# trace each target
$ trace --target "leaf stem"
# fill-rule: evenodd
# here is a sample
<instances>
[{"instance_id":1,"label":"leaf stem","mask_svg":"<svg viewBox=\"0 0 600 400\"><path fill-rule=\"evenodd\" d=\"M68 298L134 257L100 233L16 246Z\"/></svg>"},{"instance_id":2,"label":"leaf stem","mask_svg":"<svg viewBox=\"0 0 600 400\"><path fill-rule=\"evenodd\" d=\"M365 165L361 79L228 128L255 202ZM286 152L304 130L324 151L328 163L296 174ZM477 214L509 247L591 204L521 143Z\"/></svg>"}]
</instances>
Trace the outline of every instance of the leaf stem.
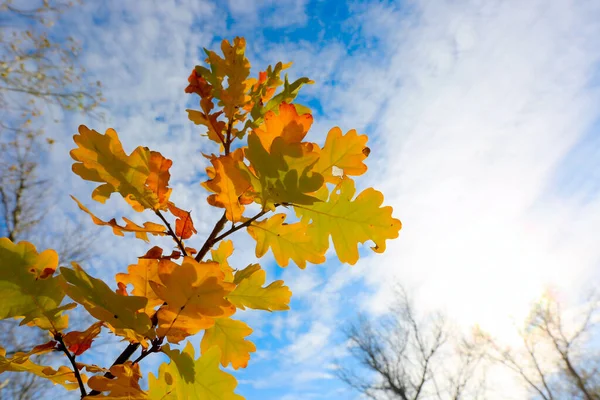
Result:
<instances>
[{"instance_id":1,"label":"leaf stem","mask_svg":"<svg viewBox=\"0 0 600 400\"><path fill-rule=\"evenodd\" d=\"M60 345L60 349L63 351L69 360L73 368L74 374L77 380L81 394L81 398L87 397L87 393L82 379L78 368L75 361L75 356L70 353L65 344L62 337L62 333L56 333L53 338L58 341Z\"/></svg>"},{"instance_id":2,"label":"leaf stem","mask_svg":"<svg viewBox=\"0 0 600 400\"><path fill-rule=\"evenodd\" d=\"M176 234L169 223L160 211L161 210L155 210L156 215L161 219L166 226L168 230L169 234L176 242L179 248L184 256L188 256L184 246L182 241L181 240Z\"/></svg>"}]
</instances>

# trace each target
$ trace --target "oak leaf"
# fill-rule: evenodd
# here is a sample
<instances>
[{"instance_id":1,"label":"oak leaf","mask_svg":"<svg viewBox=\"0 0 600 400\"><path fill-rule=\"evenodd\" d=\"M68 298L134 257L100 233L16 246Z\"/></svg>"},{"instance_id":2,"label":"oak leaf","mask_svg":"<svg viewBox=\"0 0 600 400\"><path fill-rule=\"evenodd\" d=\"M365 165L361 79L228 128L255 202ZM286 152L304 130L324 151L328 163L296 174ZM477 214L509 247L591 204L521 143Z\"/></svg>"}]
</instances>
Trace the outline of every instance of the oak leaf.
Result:
<instances>
[{"instance_id":1,"label":"oak leaf","mask_svg":"<svg viewBox=\"0 0 600 400\"><path fill-rule=\"evenodd\" d=\"M243 310L247 307L253 309L259 309L269 311L281 311L289 309L289 304L292 293L282 280L277 280L265 287L263 287L266 280L266 272L260 268L257 264L253 264L242 270L236 272L234 281L237 285L233 291L226 298L238 308Z\"/></svg>"},{"instance_id":2,"label":"oak leaf","mask_svg":"<svg viewBox=\"0 0 600 400\"><path fill-rule=\"evenodd\" d=\"M244 205L249 203L243 195L251 188L250 181L242 170L243 166L242 161L244 157L242 149L238 149L231 153L217 157L213 155L210 159L213 166L208 177L212 178L201 185L215 194L211 194L207 199L208 203L216 207L225 208L227 219L233 222L240 222L244 209Z\"/></svg>"},{"instance_id":3,"label":"oak leaf","mask_svg":"<svg viewBox=\"0 0 600 400\"><path fill-rule=\"evenodd\" d=\"M326 250L329 246L330 235L340 262L355 264L359 257L357 245L370 240L376 244L372 249L379 254L385 250L386 240L398 237L402 225L399 219L392 218L392 210L390 206L381 207L383 196L380 192L372 188L366 189L353 199L356 192L354 182L348 178L344 178L333 190L326 201L309 205L296 205L295 209L298 217L305 223L312 222L308 230L308 235L314 238L316 247L321 250ZM324 187L321 192L326 192Z\"/></svg>"},{"instance_id":4,"label":"oak leaf","mask_svg":"<svg viewBox=\"0 0 600 400\"><path fill-rule=\"evenodd\" d=\"M277 137L282 137L287 143L300 143L305 137L313 122L313 118L311 114L305 114L299 115L293 104L281 103L279 107L277 115L274 111L267 112L264 118L264 123L254 131L258 136L264 148L270 152L272 141Z\"/></svg>"},{"instance_id":5,"label":"oak leaf","mask_svg":"<svg viewBox=\"0 0 600 400\"><path fill-rule=\"evenodd\" d=\"M232 240L224 240L220 242L218 249L211 249L211 255L212 261L219 263L219 265L225 276L224 279L225 282L233 282L233 268L229 264L228 259L233 253L234 248Z\"/></svg>"},{"instance_id":6,"label":"oak leaf","mask_svg":"<svg viewBox=\"0 0 600 400\"><path fill-rule=\"evenodd\" d=\"M363 162L369 154L369 149L366 145L368 139L367 135L358 135L356 130L350 130L344 136L340 128L334 127L329 132L324 146L319 155L319 159L314 169L325 177L326 182L338 183L341 178L334 175L333 171L334 167L338 168L343 171L343 175L352 176L362 175L367 171L367 167Z\"/></svg>"},{"instance_id":7,"label":"oak leaf","mask_svg":"<svg viewBox=\"0 0 600 400\"><path fill-rule=\"evenodd\" d=\"M307 261L315 264L319 264L325 262L325 257L324 252L315 247L312 238L307 235L308 225L302 222L290 224L285 224L286 214L280 213L262 221L254 222L246 228L248 232L256 241L256 246L255 255L259 258L265 255L270 247L278 265L286 268L291 258L301 269L305 269Z\"/></svg>"},{"instance_id":8,"label":"oak leaf","mask_svg":"<svg viewBox=\"0 0 600 400\"><path fill-rule=\"evenodd\" d=\"M276 137L272 142L270 153L265 149L256 133L249 134L246 156L254 171L246 168L246 173L258 197L265 208L272 209L275 203L311 204L321 200L309 194L320 189L324 182L322 175L314 172L313 168L318 159L318 154L313 149L312 143L288 143L281 137Z\"/></svg>"},{"instance_id":9,"label":"oak leaf","mask_svg":"<svg viewBox=\"0 0 600 400\"><path fill-rule=\"evenodd\" d=\"M158 268L158 276L161 282L150 281L150 286L159 298L166 303L158 310L158 326L157 335L161 337L166 336L170 342L177 343L184 338L197 333L201 330L208 328L214 324L214 317L226 317L232 315L235 311L235 307L224 298L234 289L235 285L224 281L224 275L217 262L205 262L199 263L190 257L184 257L182 264L180 265L168 260L161 261Z\"/></svg>"},{"instance_id":10,"label":"oak leaf","mask_svg":"<svg viewBox=\"0 0 600 400\"><path fill-rule=\"evenodd\" d=\"M21 352L17 352L9 358L6 357L6 350L0 346L0 374L7 372L27 372L49 380L55 384L60 384L68 390L72 390L78 387L77 379L73 371L69 368L65 366L61 366L57 369L47 366L37 364L31 361L30 357L37 353L33 351L28 353ZM87 377L82 374L81 377L84 383L87 381Z\"/></svg>"},{"instance_id":11,"label":"oak leaf","mask_svg":"<svg viewBox=\"0 0 600 400\"><path fill-rule=\"evenodd\" d=\"M86 180L103 183L92 192L92 198L103 204L115 192L120 193L123 197L136 211L140 212L146 209L165 210L170 191L163 191L166 185L165 178L168 178L168 173L162 172L160 178L150 178L151 187L147 184L151 173L151 158L155 158L155 165L166 165L167 161L147 148L139 146L128 156L124 151L115 129L108 129L104 135L81 124L79 128L79 134L74 135L74 141L79 147L70 151L70 155L77 162L72 165L73 172ZM158 174L158 170L154 170L153 174Z\"/></svg>"},{"instance_id":12,"label":"oak leaf","mask_svg":"<svg viewBox=\"0 0 600 400\"><path fill-rule=\"evenodd\" d=\"M133 400L144 399L149 399L147 393L142 390L138 382L142 376L139 369L139 364L133 364L130 360L123 364L113 365L109 371L114 376L113 380L103 376L95 376L90 378L87 385L92 389L101 392L107 392L109 393L96 396L97 398L111 399L129 399Z\"/></svg>"},{"instance_id":13,"label":"oak leaf","mask_svg":"<svg viewBox=\"0 0 600 400\"><path fill-rule=\"evenodd\" d=\"M68 350L75 356L81 355L90 348L93 341L100 333L101 329L104 325L104 322L98 321L90 326L89 328L84 331L73 331L69 332L63 336L63 340Z\"/></svg>"},{"instance_id":14,"label":"oak leaf","mask_svg":"<svg viewBox=\"0 0 600 400\"><path fill-rule=\"evenodd\" d=\"M159 263L164 261L163 260L153 259L139 259L137 264L128 265L128 273L118 273L115 277L119 286L129 284L133 285L133 290L131 293L135 296L145 297L148 300L146 305L143 310L147 315L153 315L155 306L162 304L163 302L152 289L150 282L159 280L158 275ZM165 262L169 262L167 259Z\"/></svg>"},{"instance_id":15,"label":"oak leaf","mask_svg":"<svg viewBox=\"0 0 600 400\"><path fill-rule=\"evenodd\" d=\"M193 221L191 216L191 212L183 210L175 206L175 204L169 201L168 206L169 211L176 217L175 232L176 236L183 240L188 239L194 234L198 233L197 232L194 226Z\"/></svg>"},{"instance_id":16,"label":"oak leaf","mask_svg":"<svg viewBox=\"0 0 600 400\"><path fill-rule=\"evenodd\" d=\"M237 383L236 379L231 375L221 370L219 364L221 356L219 346L212 346L197 359L192 345L189 341L183 351L171 350L168 345L163 346L163 352L168 355L171 361L160 365L157 378L151 372L148 377L149 385L148 393L151 399L174 400L182 399L191 400L243 400L243 397L234 393Z\"/></svg>"},{"instance_id":17,"label":"oak leaf","mask_svg":"<svg viewBox=\"0 0 600 400\"><path fill-rule=\"evenodd\" d=\"M142 335L148 332L151 324L148 315L139 311L146 307L148 299L143 297L119 295L109 288L102 280L91 277L77 263L72 263L73 269L61 267L60 271L66 282L63 287L68 296L84 307L94 317L100 321L104 321L116 328L131 329Z\"/></svg>"},{"instance_id":18,"label":"oak leaf","mask_svg":"<svg viewBox=\"0 0 600 400\"><path fill-rule=\"evenodd\" d=\"M151 222L146 222L141 226L124 217L122 219L126 222L125 226L118 225L114 218L107 222L102 220L96 216L72 195L71 197L77 204L80 209L88 214L96 225L112 227L114 234L118 236L124 236L124 232L131 232L135 233L136 238L149 242L148 235L149 234L156 236L163 236L167 234L165 226Z\"/></svg>"},{"instance_id":19,"label":"oak leaf","mask_svg":"<svg viewBox=\"0 0 600 400\"><path fill-rule=\"evenodd\" d=\"M53 250L48 250L38 253L34 245L28 242L13 243L7 238L0 238L0 319L24 317L22 324L33 324L39 327L56 333L66 328L68 324L68 316L60 315L62 311L73 307L69 305L59 306L66 294L61 287L62 276L53 276L58 264L58 254Z\"/></svg>"},{"instance_id":20,"label":"oak leaf","mask_svg":"<svg viewBox=\"0 0 600 400\"><path fill-rule=\"evenodd\" d=\"M221 351L221 364L224 368L231 363L232 368L237 369L246 367L250 358L250 353L256 351L256 346L251 342L244 338L254 332L246 323L229 318L217 318L213 326L205 331L200 347L203 354L213 346L218 346Z\"/></svg>"}]
</instances>

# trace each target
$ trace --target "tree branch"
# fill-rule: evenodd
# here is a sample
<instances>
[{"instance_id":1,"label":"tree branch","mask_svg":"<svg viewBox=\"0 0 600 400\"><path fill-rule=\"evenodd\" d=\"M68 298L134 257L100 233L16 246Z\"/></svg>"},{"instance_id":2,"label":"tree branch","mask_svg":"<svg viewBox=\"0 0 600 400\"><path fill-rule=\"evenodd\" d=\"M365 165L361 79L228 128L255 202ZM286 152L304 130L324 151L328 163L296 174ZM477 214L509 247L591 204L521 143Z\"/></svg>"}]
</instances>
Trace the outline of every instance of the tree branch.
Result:
<instances>
[{"instance_id":1,"label":"tree branch","mask_svg":"<svg viewBox=\"0 0 600 400\"><path fill-rule=\"evenodd\" d=\"M179 237L176 234L169 223L160 211L161 210L156 210L155 212L157 216L161 219L166 226L168 230L170 236L174 239L178 246L184 256L188 255L186 251L183 243Z\"/></svg>"},{"instance_id":2,"label":"tree branch","mask_svg":"<svg viewBox=\"0 0 600 400\"><path fill-rule=\"evenodd\" d=\"M63 340L61 332L54 335L54 339L60 343L60 348L65 354L69 360L73 368L74 373L78 383L81 394L81 398L87 397L87 393L82 379L76 364L75 360L75 356L72 355L67 348Z\"/></svg>"}]
</instances>

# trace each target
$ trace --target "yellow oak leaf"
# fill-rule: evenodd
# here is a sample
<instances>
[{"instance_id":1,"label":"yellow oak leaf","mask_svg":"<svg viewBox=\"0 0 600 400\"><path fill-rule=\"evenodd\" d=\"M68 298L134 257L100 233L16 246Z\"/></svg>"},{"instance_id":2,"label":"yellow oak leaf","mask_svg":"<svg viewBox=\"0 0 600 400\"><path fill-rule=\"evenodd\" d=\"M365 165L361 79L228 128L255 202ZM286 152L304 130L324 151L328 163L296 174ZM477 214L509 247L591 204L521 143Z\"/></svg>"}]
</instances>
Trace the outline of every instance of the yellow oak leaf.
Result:
<instances>
[{"instance_id":1,"label":"yellow oak leaf","mask_svg":"<svg viewBox=\"0 0 600 400\"><path fill-rule=\"evenodd\" d=\"M66 328L68 324L68 316L60 314L71 305L59 306L66 294L61 286L62 276L53 276L58 264L58 254L53 250L48 250L38 253L34 245L28 242L13 243L9 238L0 238L0 319L13 318L25 318L20 324L31 324L56 333Z\"/></svg>"},{"instance_id":2,"label":"yellow oak leaf","mask_svg":"<svg viewBox=\"0 0 600 400\"><path fill-rule=\"evenodd\" d=\"M326 259L324 252L315 247L312 238L306 234L308 226L302 222L290 224L285 224L286 214L280 213L262 221L254 222L246 228L248 232L256 241L256 248L255 255L259 258L265 255L270 247L279 266L286 267L291 259L302 269L305 269L307 261L316 264L324 263Z\"/></svg>"},{"instance_id":3,"label":"yellow oak leaf","mask_svg":"<svg viewBox=\"0 0 600 400\"><path fill-rule=\"evenodd\" d=\"M90 348L93 341L100 333L101 329L104 325L104 322L100 321L91 325L89 328L84 331L73 331L69 332L63 336L63 340L66 346L71 353L75 356L81 355Z\"/></svg>"},{"instance_id":4,"label":"yellow oak leaf","mask_svg":"<svg viewBox=\"0 0 600 400\"><path fill-rule=\"evenodd\" d=\"M205 331L200 347L203 354L213 346L218 346L221 351L221 365L224 367L231 363L233 369L246 368L250 357L250 353L256 351L255 345L244 338L254 332L246 323L228 318L217 318L213 326Z\"/></svg>"},{"instance_id":5,"label":"yellow oak leaf","mask_svg":"<svg viewBox=\"0 0 600 400\"><path fill-rule=\"evenodd\" d=\"M126 222L125 226L119 226L114 218L107 222L102 220L96 216L73 196L71 197L77 204L80 209L88 214L96 225L103 226L111 226L114 234L118 236L124 236L124 232L134 232L136 237L149 243L148 234L149 233L155 236L163 236L167 234L165 226L151 222L146 222L141 226L124 217L122 219Z\"/></svg>"},{"instance_id":6,"label":"yellow oak leaf","mask_svg":"<svg viewBox=\"0 0 600 400\"><path fill-rule=\"evenodd\" d=\"M216 207L225 208L227 219L233 222L240 222L244 208L244 204L248 204L245 197L241 196L251 188L250 181L247 179L247 175L243 173L241 169L244 156L242 149L238 149L231 153L217 157L213 155L210 159L213 166L210 175L211 179L203 183L203 187L215 193L211 195L207 198L208 203Z\"/></svg>"},{"instance_id":7,"label":"yellow oak leaf","mask_svg":"<svg viewBox=\"0 0 600 400\"><path fill-rule=\"evenodd\" d=\"M158 275L160 282L150 281L150 285L159 298L166 303L158 310L158 326L157 335L161 337L166 336L170 342L175 343L186 337L197 333L201 330L208 328L214 324L214 317L226 317L232 315L235 311L235 307L224 298L234 289L235 285L224 281L224 274L221 270L218 263L212 262L197 263L192 257L184 257L183 262L179 265L169 260L164 260L159 264Z\"/></svg>"},{"instance_id":8,"label":"yellow oak leaf","mask_svg":"<svg viewBox=\"0 0 600 400\"><path fill-rule=\"evenodd\" d=\"M232 120L239 108L243 108L250 99L247 92L251 85L251 81L246 81L250 73L250 63L245 55L246 42L244 38L236 37L233 42L233 46L228 40L222 40L221 49L224 57L222 58L213 51L205 50L208 56L207 62L210 64L211 69L210 73L204 68L195 68L207 81L213 85L213 93L216 98L220 100L218 104L223 106L223 111L226 118ZM228 88L223 88L222 84L225 77L227 80Z\"/></svg>"},{"instance_id":9,"label":"yellow oak leaf","mask_svg":"<svg viewBox=\"0 0 600 400\"><path fill-rule=\"evenodd\" d=\"M163 352L168 355L171 361L160 365L157 378L151 372L148 377L149 387L148 392L151 400L176 400L180 399L193 400L244 400L243 397L234 393L237 383L236 379L231 375L221 370L219 364L221 356L219 346L213 346L205 352L196 360L193 345L189 341L183 351L171 350L168 345L163 346Z\"/></svg>"},{"instance_id":10,"label":"yellow oak leaf","mask_svg":"<svg viewBox=\"0 0 600 400\"><path fill-rule=\"evenodd\" d=\"M368 139L367 135L358 135L356 130L350 130L344 135L339 127L334 127L329 132L324 146L320 153L319 159L314 169L325 177L326 182L335 183L339 182L341 178L333 174L333 167L339 168L343 171L343 175L349 175L356 176L364 174L367 170L367 166L363 162L368 156L370 151L366 144Z\"/></svg>"},{"instance_id":11,"label":"yellow oak leaf","mask_svg":"<svg viewBox=\"0 0 600 400\"><path fill-rule=\"evenodd\" d=\"M117 283L120 283L124 285L131 284L133 285L133 290L131 293L135 296L145 297L149 300L144 308L144 312L149 315L153 315L155 306L162 304L163 302L155 293L151 287L150 281L158 281L158 274L159 262L163 262L156 259L139 259L137 264L128 265L128 273L119 273L115 276Z\"/></svg>"},{"instance_id":12,"label":"yellow oak leaf","mask_svg":"<svg viewBox=\"0 0 600 400\"><path fill-rule=\"evenodd\" d=\"M123 364L113 365L109 370L114 377L113 380L103 376L95 376L90 378L87 385L92 389L101 392L108 392L94 397L106 399L132 399L149 399L147 393L142 390L138 382L142 376L139 369L139 364L133 364L130 360Z\"/></svg>"},{"instance_id":13,"label":"yellow oak leaf","mask_svg":"<svg viewBox=\"0 0 600 400\"><path fill-rule=\"evenodd\" d=\"M7 372L27 372L51 381L55 384L60 384L68 390L73 390L78 388L77 378L72 370L66 366L62 366L57 369L47 366L40 365L35 363L30 360L30 356L36 354L41 354L34 350L28 353L20 352L16 352L9 358L6 357L6 350L0 346L0 374ZM87 377L82 374L81 377L84 382L87 382Z\"/></svg>"},{"instance_id":14,"label":"yellow oak leaf","mask_svg":"<svg viewBox=\"0 0 600 400\"><path fill-rule=\"evenodd\" d=\"M220 116L221 112L212 114L195 110L189 109L185 109L188 113L188 119L197 125L202 125L207 127L207 134L208 138L218 143L223 143L223 132L226 127L226 123L217 119Z\"/></svg>"},{"instance_id":15,"label":"yellow oak leaf","mask_svg":"<svg viewBox=\"0 0 600 400\"><path fill-rule=\"evenodd\" d=\"M73 269L61 267L60 271L66 282L63 287L68 296L84 307L94 317L100 321L104 321L116 328L131 329L142 335L149 331L151 325L149 315L139 311L145 309L148 299L143 297L119 295L109 288L102 280L91 277L77 263L72 263Z\"/></svg>"},{"instance_id":16,"label":"yellow oak leaf","mask_svg":"<svg viewBox=\"0 0 600 400\"><path fill-rule=\"evenodd\" d=\"M313 168L318 159L318 154L313 149L312 143L288 143L281 137L277 137L272 141L270 153L265 149L256 133L249 134L246 156L250 162L253 169L245 168L246 174L262 204L265 208L272 209L275 203L311 204L320 200L309 194L320 189L324 182L323 176L315 172Z\"/></svg>"},{"instance_id":17,"label":"yellow oak leaf","mask_svg":"<svg viewBox=\"0 0 600 400\"><path fill-rule=\"evenodd\" d=\"M228 261L228 257L232 255L234 249L232 240L224 240L220 242L218 249L211 249L211 255L212 261L219 263L219 265L225 276L224 281L227 282L233 282L233 268L229 265Z\"/></svg>"},{"instance_id":18,"label":"yellow oak leaf","mask_svg":"<svg viewBox=\"0 0 600 400\"><path fill-rule=\"evenodd\" d=\"M76 162L72 167L74 173L86 180L103 183L92 192L92 199L104 204L113 192L118 192L139 213L145 209L162 210L166 208L170 190L165 191L168 178L168 172L159 172L156 167L164 167L169 162L161 156L154 154L155 164L151 167L152 152L147 148L139 146L128 156L124 151L115 129L108 129L104 135L81 124L79 128L79 134L74 135L74 141L79 147L70 151L70 155ZM151 176L151 168L155 169Z\"/></svg>"},{"instance_id":19,"label":"yellow oak leaf","mask_svg":"<svg viewBox=\"0 0 600 400\"><path fill-rule=\"evenodd\" d=\"M273 282L266 287L262 287L266 280L266 272L253 264L242 270L236 272L234 283L238 284L235 288L226 298L238 308L243 310L247 307L253 309L259 309L269 311L281 311L289 309L289 304L292 293L282 280L278 280Z\"/></svg>"},{"instance_id":20,"label":"yellow oak leaf","mask_svg":"<svg viewBox=\"0 0 600 400\"><path fill-rule=\"evenodd\" d=\"M388 206L382 207L383 195L371 187L362 192L353 200L356 191L354 183L351 179L345 178L330 194L328 200L310 205L295 205L296 214L307 224L312 221L307 231L308 235L314 238L315 246L321 250L326 250L329 246L330 235L339 260L354 265L359 257L357 245L370 240L376 244L372 249L379 254L385 250L386 240L398 237L402 225L400 221L392 217L392 208Z\"/></svg>"},{"instance_id":21,"label":"yellow oak leaf","mask_svg":"<svg viewBox=\"0 0 600 400\"><path fill-rule=\"evenodd\" d=\"M280 103L277 115L274 111L267 112L264 118L264 123L254 131L258 136L264 148L268 151L270 151L272 143L275 137L282 137L287 143L300 143L305 137L313 122L313 118L311 114L305 114L299 115L294 105L285 103Z\"/></svg>"}]
</instances>

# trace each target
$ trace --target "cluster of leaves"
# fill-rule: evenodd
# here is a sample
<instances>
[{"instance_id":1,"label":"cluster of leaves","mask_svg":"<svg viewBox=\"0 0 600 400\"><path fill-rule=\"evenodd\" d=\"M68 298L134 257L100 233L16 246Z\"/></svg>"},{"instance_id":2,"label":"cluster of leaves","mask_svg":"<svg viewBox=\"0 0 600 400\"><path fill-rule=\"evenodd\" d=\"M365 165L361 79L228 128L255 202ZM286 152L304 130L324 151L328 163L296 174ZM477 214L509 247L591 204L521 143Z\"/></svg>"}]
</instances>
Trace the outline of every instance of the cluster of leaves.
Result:
<instances>
[{"instance_id":1,"label":"cluster of leaves","mask_svg":"<svg viewBox=\"0 0 600 400\"><path fill-rule=\"evenodd\" d=\"M244 228L256 242L256 257L262 257L270 248L278 265L285 268L291 259L298 267L325 262L330 239L341 262L357 263L359 242L373 241L373 251L384 252L386 239L397 238L402 223L392 217L392 207L382 207L383 195L370 187L356 196L353 178L367 171L364 161L368 155L367 136L332 128L323 147L304 140L313 120L307 108L293 103L301 86L313 82L303 77L291 83L279 76L290 65L280 63L259 73L258 79L250 78L250 64L245 55L245 40L237 37L232 44L223 40L222 55L206 50L209 68L198 66L192 72L186 92L200 95L200 110L188 110L190 120L206 129L207 138L219 145L219 153L205 156L211 161L203 187L209 191L208 203L224 212L199 249L187 245L197 233L190 213L170 202L169 169L173 162L155 151L139 146L128 156L122 147L116 132L109 128L104 135L81 125L75 139L73 172L86 180L99 183L91 197L102 204L114 193L119 193L136 212L151 211L160 222L135 223L123 217L123 222L101 220L74 197L80 209L89 214L95 224L110 226L115 235L122 236L129 232L148 243L150 235L172 237L174 244L168 256L158 245L151 248L123 273L117 274L114 287L88 274L80 265L58 268L58 258L52 249L38 253L32 244L0 238L0 298L0 318L22 318L22 324L34 325L51 333L52 340L27 352L8 355L0 351L0 371L28 371L71 389L80 389L82 397L145 399L241 399L235 392L236 380L218 367L245 368L256 346L247 339L253 330L242 321L233 318L237 310L251 309L273 311L289 310L291 291L279 280L266 284L266 272L256 263L237 270L227 262L235 247L227 237ZM92 341L104 328L130 343L109 369L77 362L77 357L92 346ZM160 367L157 378L150 374L147 392L140 387L140 360L159 351L171 359ZM69 331L66 311L80 305L98 321L84 331ZM32 363L31 356L56 350L64 352L71 365L56 369ZM190 338L201 332L200 355L197 359ZM188 339L182 351L170 347ZM129 361L140 347L139 357ZM96 375L88 379L82 371ZM75 302L62 302L67 297Z\"/></svg>"}]
</instances>

